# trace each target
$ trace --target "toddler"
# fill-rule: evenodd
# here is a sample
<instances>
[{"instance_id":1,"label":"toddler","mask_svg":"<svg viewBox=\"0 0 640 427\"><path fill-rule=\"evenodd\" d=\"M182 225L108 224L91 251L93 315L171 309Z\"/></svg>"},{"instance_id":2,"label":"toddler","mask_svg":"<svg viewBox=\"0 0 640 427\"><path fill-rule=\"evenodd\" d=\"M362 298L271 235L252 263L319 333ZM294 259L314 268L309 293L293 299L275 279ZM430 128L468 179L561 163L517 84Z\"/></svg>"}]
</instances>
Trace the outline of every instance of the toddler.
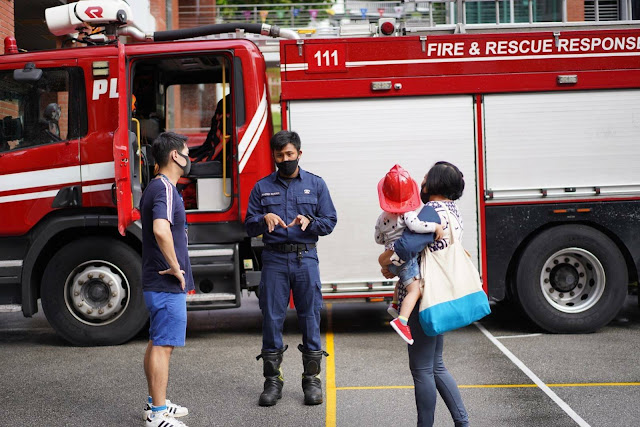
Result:
<instances>
[{"instance_id":1,"label":"toddler","mask_svg":"<svg viewBox=\"0 0 640 427\"><path fill-rule=\"evenodd\" d=\"M402 234L405 228L417 233L435 233L435 239L442 238L442 227L438 223L421 221L418 217L418 213L422 207L418 185L401 166L395 164L378 185L378 192L380 205L383 211L377 221L375 228L375 242L384 245L386 249L393 249L393 244ZM394 290L394 297L388 311L395 319L391 321L391 325L398 334L409 344L414 344L408 322L409 317L421 295L420 284L420 271L416 256L400 265L391 264L388 270L399 277L399 281ZM407 293L398 313L398 294L400 286L404 287Z\"/></svg>"}]
</instances>

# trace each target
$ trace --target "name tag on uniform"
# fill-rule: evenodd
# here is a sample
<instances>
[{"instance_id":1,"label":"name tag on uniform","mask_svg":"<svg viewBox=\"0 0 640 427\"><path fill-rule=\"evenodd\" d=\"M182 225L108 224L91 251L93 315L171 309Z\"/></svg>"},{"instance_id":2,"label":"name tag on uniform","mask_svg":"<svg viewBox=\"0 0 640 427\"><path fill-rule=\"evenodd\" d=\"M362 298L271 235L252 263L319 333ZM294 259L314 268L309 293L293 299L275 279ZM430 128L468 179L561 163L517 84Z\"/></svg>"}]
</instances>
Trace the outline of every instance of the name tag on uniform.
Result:
<instances>
[{"instance_id":1,"label":"name tag on uniform","mask_svg":"<svg viewBox=\"0 0 640 427\"><path fill-rule=\"evenodd\" d=\"M270 192L266 193L262 193L261 196L261 197L274 196L279 196L280 194L280 192Z\"/></svg>"}]
</instances>

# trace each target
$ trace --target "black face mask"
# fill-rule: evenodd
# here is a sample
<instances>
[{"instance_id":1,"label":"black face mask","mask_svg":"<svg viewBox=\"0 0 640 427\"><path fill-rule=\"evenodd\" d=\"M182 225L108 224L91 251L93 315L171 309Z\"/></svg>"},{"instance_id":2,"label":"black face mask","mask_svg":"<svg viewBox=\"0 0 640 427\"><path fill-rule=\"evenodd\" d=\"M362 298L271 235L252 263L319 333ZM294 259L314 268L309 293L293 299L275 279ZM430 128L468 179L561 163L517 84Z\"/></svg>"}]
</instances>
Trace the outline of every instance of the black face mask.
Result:
<instances>
[{"instance_id":1,"label":"black face mask","mask_svg":"<svg viewBox=\"0 0 640 427\"><path fill-rule=\"evenodd\" d=\"M276 162L276 166L280 173L280 175L288 177L294 174L298 166L299 158L298 159L279 162L280 163Z\"/></svg>"},{"instance_id":2,"label":"black face mask","mask_svg":"<svg viewBox=\"0 0 640 427\"><path fill-rule=\"evenodd\" d=\"M426 192L427 190L426 185L421 188L420 195L421 201L425 204L429 202L429 199L431 195L427 192Z\"/></svg>"},{"instance_id":3,"label":"black face mask","mask_svg":"<svg viewBox=\"0 0 640 427\"><path fill-rule=\"evenodd\" d=\"M187 162L185 166L181 166L177 161L176 164L177 164L181 167L183 171L183 175L181 176L186 176L189 174L191 167L191 161L189 157L179 152L177 152L177 154L184 158L186 161Z\"/></svg>"}]
</instances>

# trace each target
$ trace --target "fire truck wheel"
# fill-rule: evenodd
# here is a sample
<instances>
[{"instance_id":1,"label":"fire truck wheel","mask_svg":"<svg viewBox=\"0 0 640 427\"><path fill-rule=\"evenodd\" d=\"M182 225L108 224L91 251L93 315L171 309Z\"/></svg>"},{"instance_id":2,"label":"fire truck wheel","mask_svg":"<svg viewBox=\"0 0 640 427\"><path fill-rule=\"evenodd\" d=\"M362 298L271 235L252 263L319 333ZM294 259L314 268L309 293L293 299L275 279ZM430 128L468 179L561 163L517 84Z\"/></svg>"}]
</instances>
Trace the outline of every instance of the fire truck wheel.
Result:
<instances>
[{"instance_id":1,"label":"fire truck wheel","mask_svg":"<svg viewBox=\"0 0 640 427\"><path fill-rule=\"evenodd\" d=\"M616 315L623 305L627 294L628 276L627 267L623 256L616 245L604 234L590 227L582 225L563 225L546 230L533 239L524 251L517 270L516 289L520 304L529 318L541 328L554 333L583 333L592 332L609 323Z\"/></svg>"},{"instance_id":2,"label":"fire truck wheel","mask_svg":"<svg viewBox=\"0 0 640 427\"><path fill-rule=\"evenodd\" d=\"M146 323L148 315L144 301L141 284L141 258L137 252L122 242L110 238L98 237L78 240L67 244L52 257L44 271L41 292L42 307L49 322L59 335L72 344L80 346L97 345L117 345L127 341L137 334Z\"/></svg>"}]
</instances>

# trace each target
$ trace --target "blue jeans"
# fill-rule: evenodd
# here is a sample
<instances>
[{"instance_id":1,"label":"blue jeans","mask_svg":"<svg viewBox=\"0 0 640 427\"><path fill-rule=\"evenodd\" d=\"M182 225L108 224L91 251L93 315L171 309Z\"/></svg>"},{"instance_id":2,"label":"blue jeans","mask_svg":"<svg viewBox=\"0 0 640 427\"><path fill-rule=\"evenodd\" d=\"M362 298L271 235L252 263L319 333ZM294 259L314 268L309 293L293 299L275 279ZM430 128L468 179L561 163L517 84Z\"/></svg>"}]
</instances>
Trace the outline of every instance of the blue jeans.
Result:
<instances>
[{"instance_id":1,"label":"blue jeans","mask_svg":"<svg viewBox=\"0 0 640 427\"><path fill-rule=\"evenodd\" d=\"M419 304L417 304L409 319L409 323L414 341L414 345L408 345L408 351L410 367L414 381L416 402L418 417L417 427L433 427L436 402L436 390L441 396L450 411L455 427L468 427L468 416L455 380L445 367L442 356L443 348L443 335L432 337L425 335L420 325L418 316Z\"/></svg>"},{"instance_id":2,"label":"blue jeans","mask_svg":"<svg viewBox=\"0 0 640 427\"><path fill-rule=\"evenodd\" d=\"M417 257L414 257L407 261L403 264L399 266L392 264L388 266L389 271L399 277L400 282L405 286L407 286L413 282L417 278L421 278L420 272L420 268L418 264Z\"/></svg>"}]
</instances>

